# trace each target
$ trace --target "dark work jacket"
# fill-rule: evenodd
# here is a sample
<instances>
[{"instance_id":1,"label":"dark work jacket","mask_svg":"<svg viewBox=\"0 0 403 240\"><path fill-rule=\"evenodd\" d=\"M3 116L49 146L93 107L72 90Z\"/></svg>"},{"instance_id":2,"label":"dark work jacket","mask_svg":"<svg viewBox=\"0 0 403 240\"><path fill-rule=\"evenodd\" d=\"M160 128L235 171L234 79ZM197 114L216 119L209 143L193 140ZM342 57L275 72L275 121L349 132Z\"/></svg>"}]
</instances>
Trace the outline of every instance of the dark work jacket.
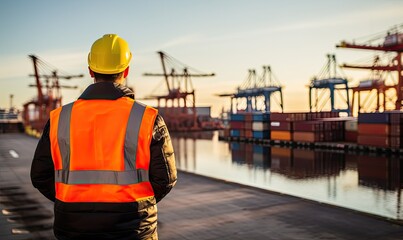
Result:
<instances>
[{"instance_id":1,"label":"dark work jacket","mask_svg":"<svg viewBox=\"0 0 403 240\"><path fill-rule=\"evenodd\" d=\"M155 197L137 202L129 203L71 203L65 202L55 199L54 165L51 155L51 148L49 135L50 125L50 121L48 121L45 127L41 138L38 143L33 160L31 168L31 178L33 186L39 190L43 195L55 203L54 208L55 215L54 228L55 236L60 239L157 239L157 211L156 202L160 201L172 188L176 184L177 176L175 162L170 136L162 117L158 114L154 124L153 137L150 148L150 158L149 178L154 191ZM108 82L101 82L90 85L79 98L84 100L101 99L114 100L124 96L134 98L133 92L129 89L119 84Z\"/></svg>"}]
</instances>

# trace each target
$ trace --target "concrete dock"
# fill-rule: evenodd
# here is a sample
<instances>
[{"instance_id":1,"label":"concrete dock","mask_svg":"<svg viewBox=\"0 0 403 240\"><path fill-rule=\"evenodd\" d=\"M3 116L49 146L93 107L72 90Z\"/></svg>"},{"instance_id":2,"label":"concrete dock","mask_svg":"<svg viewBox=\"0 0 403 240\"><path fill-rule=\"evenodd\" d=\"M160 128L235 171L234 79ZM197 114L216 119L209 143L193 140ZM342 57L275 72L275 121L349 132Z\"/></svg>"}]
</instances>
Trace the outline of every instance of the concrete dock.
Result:
<instances>
[{"instance_id":1,"label":"concrete dock","mask_svg":"<svg viewBox=\"0 0 403 240\"><path fill-rule=\"evenodd\" d=\"M366 214L302 199L270 192L182 172L180 172L178 184L167 197L158 204L159 212L159 239L164 240L182 240L245 239L395 239L403 239L403 224ZM52 212L53 204L39 194L37 190L32 187L29 178L30 163L38 140L22 134L0 134L0 239L54 239L52 232Z\"/></svg>"}]
</instances>

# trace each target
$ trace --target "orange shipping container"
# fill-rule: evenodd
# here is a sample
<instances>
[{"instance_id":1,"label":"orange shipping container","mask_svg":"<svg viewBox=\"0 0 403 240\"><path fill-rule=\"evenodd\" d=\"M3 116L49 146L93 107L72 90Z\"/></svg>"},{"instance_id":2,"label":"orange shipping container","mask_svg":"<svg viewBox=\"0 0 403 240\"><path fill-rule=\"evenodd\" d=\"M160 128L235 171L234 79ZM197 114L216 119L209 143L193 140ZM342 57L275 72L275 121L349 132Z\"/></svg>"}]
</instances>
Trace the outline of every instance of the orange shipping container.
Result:
<instances>
[{"instance_id":1,"label":"orange shipping container","mask_svg":"<svg viewBox=\"0 0 403 240\"><path fill-rule=\"evenodd\" d=\"M271 139L276 140L281 140L290 141L292 140L292 136L291 132L287 131L271 131Z\"/></svg>"},{"instance_id":2,"label":"orange shipping container","mask_svg":"<svg viewBox=\"0 0 403 240\"><path fill-rule=\"evenodd\" d=\"M323 134L319 133L311 132L294 132L293 135L293 139L294 141L307 142L316 142L321 141L321 134L323 139Z\"/></svg>"},{"instance_id":3,"label":"orange shipping container","mask_svg":"<svg viewBox=\"0 0 403 240\"><path fill-rule=\"evenodd\" d=\"M358 124L358 131L359 135L371 135L388 136L390 132L389 130L390 128L388 124L375 124L365 123L362 123Z\"/></svg>"}]
</instances>

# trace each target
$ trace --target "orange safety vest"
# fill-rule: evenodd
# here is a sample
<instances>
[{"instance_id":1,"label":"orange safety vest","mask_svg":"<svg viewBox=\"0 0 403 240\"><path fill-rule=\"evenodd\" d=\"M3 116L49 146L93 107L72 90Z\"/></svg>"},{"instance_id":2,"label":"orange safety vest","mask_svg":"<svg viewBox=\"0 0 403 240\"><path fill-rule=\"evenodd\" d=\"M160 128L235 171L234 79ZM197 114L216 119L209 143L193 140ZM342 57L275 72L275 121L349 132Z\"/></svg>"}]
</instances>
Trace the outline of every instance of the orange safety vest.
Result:
<instances>
[{"instance_id":1,"label":"orange safety vest","mask_svg":"<svg viewBox=\"0 0 403 240\"><path fill-rule=\"evenodd\" d=\"M150 147L154 123L157 114L157 110L126 97L115 100L78 100L52 111L50 115L50 131L51 151L55 172L56 199L65 202L133 202L154 196L153 190L149 181Z\"/></svg>"}]
</instances>

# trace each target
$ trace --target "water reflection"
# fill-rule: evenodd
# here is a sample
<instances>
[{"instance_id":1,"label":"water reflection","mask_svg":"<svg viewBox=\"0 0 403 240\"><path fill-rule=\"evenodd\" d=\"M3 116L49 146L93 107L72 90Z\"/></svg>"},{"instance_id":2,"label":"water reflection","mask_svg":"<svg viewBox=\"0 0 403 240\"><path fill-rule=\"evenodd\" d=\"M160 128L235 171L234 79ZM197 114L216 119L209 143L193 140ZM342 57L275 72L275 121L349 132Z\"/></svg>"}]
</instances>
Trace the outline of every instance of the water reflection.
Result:
<instances>
[{"instance_id":1,"label":"water reflection","mask_svg":"<svg viewBox=\"0 0 403 240\"><path fill-rule=\"evenodd\" d=\"M292 149L273 147L271 159L272 159L272 171L284 174L291 178L298 179L312 178L327 177L339 175L341 171L345 168L345 160L344 155L336 152L321 152L304 149Z\"/></svg>"},{"instance_id":2,"label":"water reflection","mask_svg":"<svg viewBox=\"0 0 403 240\"><path fill-rule=\"evenodd\" d=\"M382 189L389 190L393 190L402 189L403 174L402 163L402 159L396 158L389 156L360 155L357 158L357 170L359 174L359 183L365 186Z\"/></svg>"},{"instance_id":3,"label":"water reflection","mask_svg":"<svg viewBox=\"0 0 403 240\"><path fill-rule=\"evenodd\" d=\"M238 143L233 141L230 145L231 154L232 158L232 162L238 164L246 164L254 167L261 168L265 169L270 168L270 148L258 145Z\"/></svg>"},{"instance_id":4,"label":"water reflection","mask_svg":"<svg viewBox=\"0 0 403 240\"><path fill-rule=\"evenodd\" d=\"M370 213L396 219L402 220L401 205L402 205L403 159L395 156L355 154L347 154L343 152L327 151L320 151L298 148L272 147L243 143L218 141L218 135L210 132L206 134L197 134L173 135L172 139L175 150L178 169L198 174L288 194Z\"/></svg>"}]
</instances>

